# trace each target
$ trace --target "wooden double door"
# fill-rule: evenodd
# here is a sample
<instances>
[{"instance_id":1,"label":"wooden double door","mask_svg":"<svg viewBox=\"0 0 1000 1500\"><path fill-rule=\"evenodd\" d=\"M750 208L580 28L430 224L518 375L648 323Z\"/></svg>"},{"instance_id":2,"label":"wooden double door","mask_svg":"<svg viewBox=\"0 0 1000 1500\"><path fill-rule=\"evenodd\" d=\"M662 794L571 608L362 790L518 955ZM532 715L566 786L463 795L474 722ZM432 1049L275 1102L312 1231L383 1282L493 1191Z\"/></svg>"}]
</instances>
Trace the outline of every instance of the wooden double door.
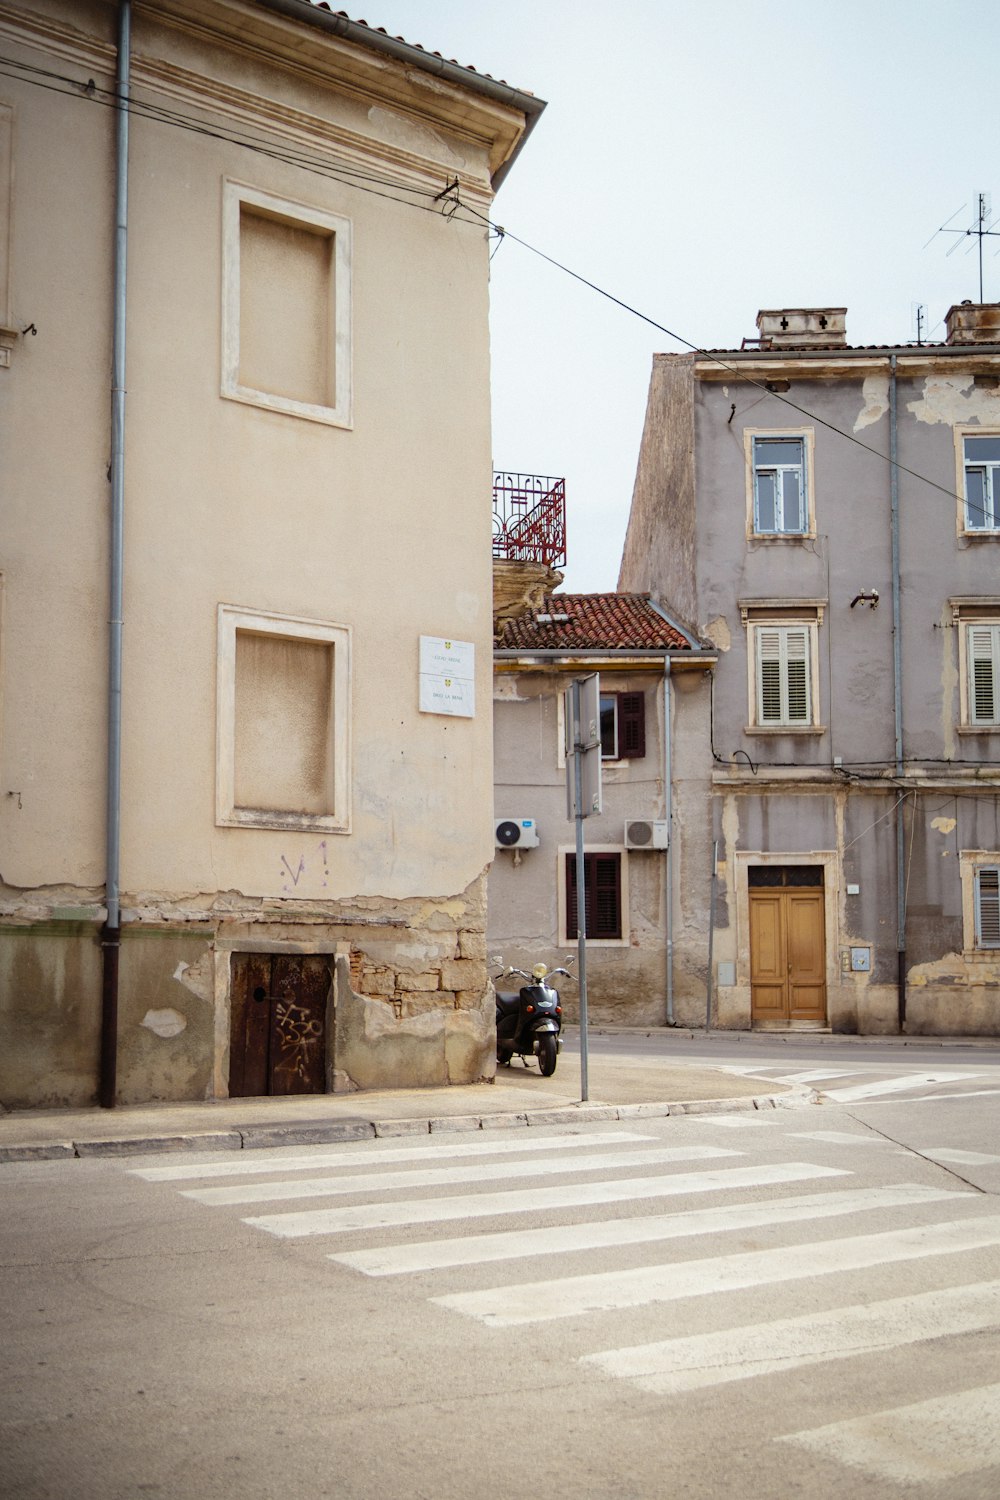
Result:
<instances>
[{"instance_id":1,"label":"wooden double door","mask_svg":"<svg viewBox=\"0 0 1000 1500\"><path fill-rule=\"evenodd\" d=\"M231 1038L229 1091L232 1097L326 1092L331 976L328 959L322 955L233 953L231 977Z\"/></svg>"},{"instance_id":2,"label":"wooden double door","mask_svg":"<svg viewBox=\"0 0 1000 1500\"><path fill-rule=\"evenodd\" d=\"M749 900L752 1026L764 1027L819 1026L825 1024L827 1012L824 896L822 867L800 866L762 866L749 868Z\"/></svg>"}]
</instances>

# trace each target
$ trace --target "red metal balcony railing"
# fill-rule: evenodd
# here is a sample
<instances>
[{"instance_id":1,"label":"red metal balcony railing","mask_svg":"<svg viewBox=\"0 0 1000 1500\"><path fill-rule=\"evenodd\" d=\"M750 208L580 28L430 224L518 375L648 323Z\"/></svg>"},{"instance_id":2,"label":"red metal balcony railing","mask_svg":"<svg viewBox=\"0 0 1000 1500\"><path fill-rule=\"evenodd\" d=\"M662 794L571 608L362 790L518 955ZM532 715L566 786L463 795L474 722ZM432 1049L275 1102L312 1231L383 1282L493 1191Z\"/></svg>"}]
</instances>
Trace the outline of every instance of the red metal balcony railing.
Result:
<instances>
[{"instance_id":1,"label":"red metal balcony railing","mask_svg":"<svg viewBox=\"0 0 1000 1500\"><path fill-rule=\"evenodd\" d=\"M493 558L539 562L552 567L564 566L566 558L565 479L504 472L494 472L493 499Z\"/></svg>"}]
</instances>

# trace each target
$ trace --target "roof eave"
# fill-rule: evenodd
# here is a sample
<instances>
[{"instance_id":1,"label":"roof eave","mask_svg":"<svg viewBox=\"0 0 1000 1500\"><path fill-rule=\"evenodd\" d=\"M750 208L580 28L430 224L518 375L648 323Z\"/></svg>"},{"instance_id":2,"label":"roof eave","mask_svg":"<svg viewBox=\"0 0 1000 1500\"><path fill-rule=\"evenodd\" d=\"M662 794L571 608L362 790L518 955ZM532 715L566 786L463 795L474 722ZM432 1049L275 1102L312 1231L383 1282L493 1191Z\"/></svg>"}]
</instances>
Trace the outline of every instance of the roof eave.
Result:
<instances>
[{"instance_id":1,"label":"roof eave","mask_svg":"<svg viewBox=\"0 0 1000 1500\"><path fill-rule=\"evenodd\" d=\"M495 103L509 107L524 115L524 128L504 159L491 174L491 184L495 192L502 183L546 106L546 100L431 53L426 50L329 10L322 9L307 0L255 0L259 6L312 26L356 45L391 57Z\"/></svg>"}]
</instances>

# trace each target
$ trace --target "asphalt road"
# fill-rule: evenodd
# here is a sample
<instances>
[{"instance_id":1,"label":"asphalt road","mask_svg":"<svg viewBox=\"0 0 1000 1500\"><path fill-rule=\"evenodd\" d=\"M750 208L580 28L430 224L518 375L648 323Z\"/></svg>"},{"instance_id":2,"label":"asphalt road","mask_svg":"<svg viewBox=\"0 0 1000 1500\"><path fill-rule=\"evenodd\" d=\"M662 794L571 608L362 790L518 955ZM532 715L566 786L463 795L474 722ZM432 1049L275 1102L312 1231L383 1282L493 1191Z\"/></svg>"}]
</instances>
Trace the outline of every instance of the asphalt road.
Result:
<instances>
[{"instance_id":1,"label":"asphalt road","mask_svg":"<svg viewBox=\"0 0 1000 1500\"><path fill-rule=\"evenodd\" d=\"M889 1058L812 1043L749 1059L767 1077L843 1064L830 1088L895 1087L817 1106L228 1153L45 1162L2 1167L0 1492L8 1500L98 1500L333 1497L349 1500L727 1497L744 1490L768 1497L993 1499L1000 1491L1000 1153L998 1060L986 1050Z\"/></svg>"}]
</instances>

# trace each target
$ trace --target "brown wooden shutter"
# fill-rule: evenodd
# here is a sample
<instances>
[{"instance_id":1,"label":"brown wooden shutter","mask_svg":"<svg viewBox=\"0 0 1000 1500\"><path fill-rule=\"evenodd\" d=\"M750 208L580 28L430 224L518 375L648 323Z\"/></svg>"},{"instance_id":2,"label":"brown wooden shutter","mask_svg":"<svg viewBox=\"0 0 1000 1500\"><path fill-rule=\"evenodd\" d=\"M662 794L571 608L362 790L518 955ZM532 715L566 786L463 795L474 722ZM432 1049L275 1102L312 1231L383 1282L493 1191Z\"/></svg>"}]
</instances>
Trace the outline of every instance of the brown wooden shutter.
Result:
<instances>
[{"instance_id":1,"label":"brown wooden shutter","mask_svg":"<svg viewBox=\"0 0 1000 1500\"><path fill-rule=\"evenodd\" d=\"M617 853L605 854L593 852L584 854L585 904L586 935L590 939L619 939L622 935L621 912L621 856ZM577 913L576 854L566 854L566 889L567 895L566 934L568 941L578 938Z\"/></svg>"},{"instance_id":2,"label":"brown wooden shutter","mask_svg":"<svg viewBox=\"0 0 1000 1500\"><path fill-rule=\"evenodd\" d=\"M618 698L618 753L620 758L641 758L645 756L645 695L641 693L621 693Z\"/></svg>"}]
</instances>

